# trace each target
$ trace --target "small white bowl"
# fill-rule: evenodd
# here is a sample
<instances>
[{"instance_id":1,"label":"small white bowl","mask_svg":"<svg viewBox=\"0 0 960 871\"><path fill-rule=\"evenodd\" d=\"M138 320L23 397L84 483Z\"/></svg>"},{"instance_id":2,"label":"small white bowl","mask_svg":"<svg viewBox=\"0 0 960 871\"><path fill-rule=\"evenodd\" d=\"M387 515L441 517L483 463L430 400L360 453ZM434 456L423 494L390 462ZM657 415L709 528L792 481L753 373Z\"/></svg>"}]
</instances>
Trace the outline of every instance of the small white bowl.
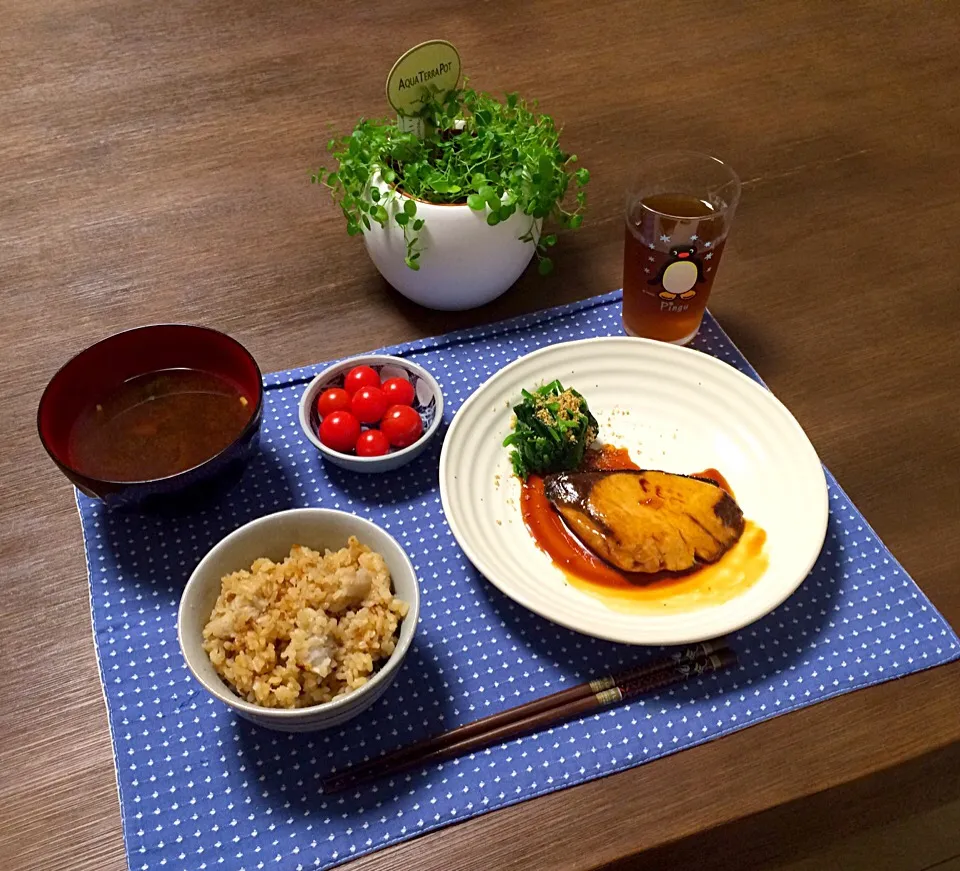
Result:
<instances>
[{"instance_id":1,"label":"small white bowl","mask_svg":"<svg viewBox=\"0 0 960 871\"><path fill-rule=\"evenodd\" d=\"M302 395L299 407L299 421L304 434L328 461L347 470L366 473L392 471L411 461L421 454L437 431L442 420L443 402L441 389L435 378L421 366L401 358L388 355L365 355L351 358L327 367L312 380ZM401 377L411 382L415 389L414 409L420 414L425 430L415 444L378 457L362 457L333 450L320 441L318 433L319 420L316 410L316 402L322 392L331 387L342 387L344 377L353 367L368 365L377 371L382 381L392 377Z\"/></svg>"},{"instance_id":2,"label":"small white bowl","mask_svg":"<svg viewBox=\"0 0 960 871\"><path fill-rule=\"evenodd\" d=\"M393 537L370 521L344 512L329 509L305 508L277 512L250 522L231 533L210 550L191 575L182 594L178 616L178 639L186 662L193 675L208 692L247 720L268 728L292 732L313 731L338 726L365 710L383 695L394 679L409 648L417 626L419 611L419 588L414 568L403 550ZM384 557L391 574L395 594L409 605L409 609L400 626L398 643L393 654L364 686L333 701L299 709L278 709L266 708L243 700L219 677L202 645L202 633L219 595L223 576L241 569L248 569L257 558L266 557L279 562L286 557L295 543L321 551L343 547L351 535Z\"/></svg>"}]
</instances>

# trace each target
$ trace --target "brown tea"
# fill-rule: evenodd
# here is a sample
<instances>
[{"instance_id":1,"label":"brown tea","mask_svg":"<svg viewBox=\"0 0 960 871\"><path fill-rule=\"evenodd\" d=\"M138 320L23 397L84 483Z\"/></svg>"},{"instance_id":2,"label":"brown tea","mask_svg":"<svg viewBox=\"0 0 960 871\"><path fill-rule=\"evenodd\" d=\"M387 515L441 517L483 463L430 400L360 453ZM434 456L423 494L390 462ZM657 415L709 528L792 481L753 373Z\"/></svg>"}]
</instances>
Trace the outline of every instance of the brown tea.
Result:
<instances>
[{"instance_id":1,"label":"brown tea","mask_svg":"<svg viewBox=\"0 0 960 871\"><path fill-rule=\"evenodd\" d=\"M626 331L631 334L673 342L687 342L699 327L725 243L727 222L723 213L705 200L679 193L660 193L644 197L628 210L626 218L623 283L623 320Z\"/></svg>"},{"instance_id":2,"label":"brown tea","mask_svg":"<svg viewBox=\"0 0 960 871\"><path fill-rule=\"evenodd\" d=\"M198 465L226 448L239 436L254 412L253 399L247 399L230 381L211 373L194 369L171 369L144 374L126 381L81 412L73 426L69 442L70 463L83 474L103 480L121 482L153 480L176 474Z\"/></svg>"}]
</instances>

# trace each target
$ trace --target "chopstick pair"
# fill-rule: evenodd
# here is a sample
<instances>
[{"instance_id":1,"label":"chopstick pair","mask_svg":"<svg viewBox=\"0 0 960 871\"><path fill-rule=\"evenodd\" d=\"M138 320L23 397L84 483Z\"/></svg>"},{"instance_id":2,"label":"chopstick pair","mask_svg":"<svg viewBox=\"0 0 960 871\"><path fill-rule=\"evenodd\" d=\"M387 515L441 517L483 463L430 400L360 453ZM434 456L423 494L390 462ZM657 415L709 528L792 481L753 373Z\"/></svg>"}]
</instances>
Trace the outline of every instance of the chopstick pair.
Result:
<instances>
[{"instance_id":1,"label":"chopstick pair","mask_svg":"<svg viewBox=\"0 0 960 871\"><path fill-rule=\"evenodd\" d=\"M729 668L737 662L735 653L721 639L700 643L662 659L599 678L473 722L351 767L328 777L321 782L322 791L327 794L353 788L379 778L390 776L415 767L434 764L551 727L610 706L630 701L641 695L682 683L691 677Z\"/></svg>"}]
</instances>

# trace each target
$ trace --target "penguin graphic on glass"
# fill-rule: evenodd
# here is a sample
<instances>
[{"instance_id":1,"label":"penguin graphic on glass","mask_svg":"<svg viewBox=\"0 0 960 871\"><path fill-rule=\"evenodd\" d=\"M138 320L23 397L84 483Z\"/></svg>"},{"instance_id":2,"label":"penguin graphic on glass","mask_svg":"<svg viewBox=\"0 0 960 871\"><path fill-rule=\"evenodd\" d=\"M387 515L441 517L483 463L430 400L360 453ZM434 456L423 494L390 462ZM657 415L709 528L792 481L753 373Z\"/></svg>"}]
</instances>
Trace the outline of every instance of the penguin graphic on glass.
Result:
<instances>
[{"instance_id":1,"label":"penguin graphic on glass","mask_svg":"<svg viewBox=\"0 0 960 871\"><path fill-rule=\"evenodd\" d=\"M656 276L648 281L649 285L661 285L659 296L662 300L672 301L678 299L687 300L696 296L696 284L704 282L703 266L695 245L671 247L669 258L663 265Z\"/></svg>"}]
</instances>

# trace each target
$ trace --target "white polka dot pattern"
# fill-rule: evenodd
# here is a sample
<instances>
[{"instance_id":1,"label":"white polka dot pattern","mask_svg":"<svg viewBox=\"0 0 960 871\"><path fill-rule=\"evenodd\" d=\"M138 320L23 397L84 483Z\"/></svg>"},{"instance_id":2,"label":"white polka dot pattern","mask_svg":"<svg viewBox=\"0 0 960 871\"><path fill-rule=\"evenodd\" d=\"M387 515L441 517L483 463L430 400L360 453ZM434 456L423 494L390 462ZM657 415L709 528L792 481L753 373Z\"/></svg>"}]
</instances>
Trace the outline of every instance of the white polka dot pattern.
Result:
<instances>
[{"instance_id":1,"label":"white polka dot pattern","mask_svg":"<svg viewBox=\"0 0 960 871\"><path fill-rule=\"evenodd\" d=\"M130 871L300 869L327 868L385 845L500 807L640 764L819 700L960 657L959 640L830 476L831 516L824 552L808 579L778 610L734 636L742 665L730 675L713 675L646 700L348 794L323 798L317 784L330 770L652 656L661 651L620 646L572 633L528 613L495 590L465 560L443 519L436 481L441 438L416 462L383 476L354 475L324 464L297 427L298 396L320 366L268 375L262 451L223 503L183 518L159 518L112 512L78 494L90 576L94 631L116 756L124 831ZM259 515L294 506L336 507L373 519L395 536L414 561L422 586L421 626L398 678L381 702L341 729L306 735L273 733L241 721L205 693L187 672L176 640L176 609L184 581L205 552L226 533ZM540 346L590 336L621 334L618 292L534 315L386 350L426 366L444 388L447 420L476 387L505 364ZM694 346L758 377L709 315Z\"/></svg>"}]
</instances>

